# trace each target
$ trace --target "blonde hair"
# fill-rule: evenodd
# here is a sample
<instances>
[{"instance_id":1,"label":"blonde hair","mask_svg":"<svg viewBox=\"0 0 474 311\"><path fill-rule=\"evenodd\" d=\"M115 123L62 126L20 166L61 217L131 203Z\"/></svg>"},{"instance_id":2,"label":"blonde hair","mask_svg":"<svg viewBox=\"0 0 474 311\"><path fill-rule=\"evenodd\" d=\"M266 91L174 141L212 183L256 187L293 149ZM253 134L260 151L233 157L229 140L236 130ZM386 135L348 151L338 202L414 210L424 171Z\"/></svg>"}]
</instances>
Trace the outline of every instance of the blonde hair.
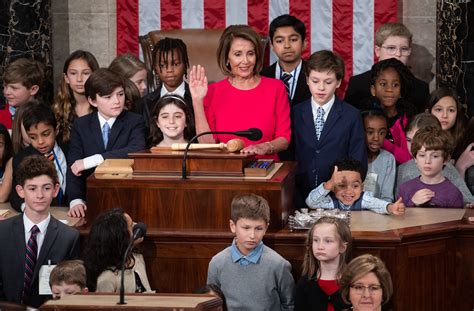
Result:
<instances>
[{"instance_id":1,"label":"blonde hair","mask_svg":"<svg viewBox=\"0 0 474 311\"><path fill-rule=\"evenodd\" d=\"M382 288L383 304L386 304L390 298L393 292L393 287L391 277L389 272L382 260L375 256L368 254L364 254L352 260L345 268L339 283L341 291L341 296L344 302L349 304L350 300L349 296L350 288L353 284L353 282L363 277L371 272L375 274L379 281Z\"/></svg>"},{"instance_id":2,"label":"blonde hair","mask_svg":"<svg viewBox=\"0 0 474 311\"><path fill-rule=\"evenodd\" d=\"M316 221L308 232L306 239L306 249L304 257L302 273L303 276L307 276L308 279L319 278L321 274L320 268L321 268L319 260L315 258L312 247L314 230L318 225L325 224L331 224L335 226L337 236L341 245L342 244L346 243L346 251L340 254L338 269L338 278L340 276L349 256L350 247L352 239L350 228L346 222L338 218L325 216Z\"/></svg>"},{"instance_id":3,"label":"blonde hair","mask_svg":"<svg viewBox=\"0 0 474 311\"><path fill-rule=\"evenodd\" d=\"M401 37L408 39L410 48L411 47L413 35L405 25L401 23L384 23L377 31L375 37L375 42L376 46L380 47L384 44L388 37L396 36Z\"/></svg>"}]
</instances>

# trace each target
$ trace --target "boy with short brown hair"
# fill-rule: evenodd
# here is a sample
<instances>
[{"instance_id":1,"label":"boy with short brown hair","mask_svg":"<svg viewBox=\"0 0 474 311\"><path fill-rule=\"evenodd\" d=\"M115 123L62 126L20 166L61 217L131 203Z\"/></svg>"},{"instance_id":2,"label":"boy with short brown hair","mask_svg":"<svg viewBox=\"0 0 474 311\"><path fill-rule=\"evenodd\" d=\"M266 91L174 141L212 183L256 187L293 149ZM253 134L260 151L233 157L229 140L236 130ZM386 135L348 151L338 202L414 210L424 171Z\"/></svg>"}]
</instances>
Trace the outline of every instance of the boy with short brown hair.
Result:
<instances>
[{"instance_id":1,"label":"boy with short brown hair","mask_svg":"<svg viewBox=\"0 0 474 311\"><path fill-rule=\"evenodd\" d=\"M307 83L312 94L311 98L293 107L293 131L295 146L295 157L298 164L295 176L295 203L297 208L306 208L305 200L311 190L315 188L320 184L330 179L332 173L330 169L336 159L345 158L350 158L360 161L363 172L361 176L364 180L368 165L365 141L365 132L359 111L335 96L335 92L340 85L344 77L344 62L340 56L328 50L322 50L312 54L307 63L306 70Z\"/></svg>"},{"instance_id":2,"label":"boy with short brown hair","mask_svg":"<svg viewBox=\"0 0 474 311\"><path fill-rule=\"evenodd\" d=\"M225 296L228 310L293 310L294 299L293 295L294 281L292 276L290 263L273 250L263 244L262 240L268 227L270 216L270 209L267 202L263 197L253 194L235 196L231 204L231 212L230 229L235 235L232 245L214 256L209 264L207 283L219 286Z\"/></svg>"},{"instance_id":3,"label":"boy with short brown hair","mask_svg":"<svg viewBox=\"0 0 474 311\"><path fill-rule=\"evenodd\" d=\"M44 67L42 64L35 60L24 58L20 58L13 61L6 66L2 77L3 83L3 92L6 99L6 103L4 107L0 107L0 123L4 124L10 130L12 126L12 118L13 120L17 108L37 97L44 79Z\"/></svg>"},{"instance_id":4,"label":"boy with short brown hair","mask_svg":"<svg viewBox=\"0 0 474 311\"><path fill-rule=\"evenodd\" d=\"M86 271L83 262L80 260L67 260L59 263L55 266L51 272L49 282L50 287L53 295L53 299L59 299L69 295L73 295L79 293L87 293L88 289L86 286Z\"/></svg>"}]
</instances>

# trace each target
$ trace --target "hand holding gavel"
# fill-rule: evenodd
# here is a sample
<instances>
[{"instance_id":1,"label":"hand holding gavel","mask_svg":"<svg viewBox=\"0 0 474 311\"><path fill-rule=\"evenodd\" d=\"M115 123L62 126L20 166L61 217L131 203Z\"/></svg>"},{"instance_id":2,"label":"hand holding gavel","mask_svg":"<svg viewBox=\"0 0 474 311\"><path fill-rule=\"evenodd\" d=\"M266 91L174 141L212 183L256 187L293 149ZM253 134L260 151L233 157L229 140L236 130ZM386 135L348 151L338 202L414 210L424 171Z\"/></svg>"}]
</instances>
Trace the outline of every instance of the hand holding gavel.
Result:
<instances>
[{"instance_id":1,"label":"hand holding gavel","mask_svg":"<svg viewBox=\"0 0 474 311\"><path fill-rule=\"evenodd\" d=\"M215 149L226 150L229 152L237 152L244 148L245 144L243 140L236 138L238 139L232 139L227 142L228 143L205 144L191 144L189 148L189 150L198 150ZM171 145L171 149L174 150L185 150L187 144L180 143L176 143Z\"/></svg>"}]
</instances>

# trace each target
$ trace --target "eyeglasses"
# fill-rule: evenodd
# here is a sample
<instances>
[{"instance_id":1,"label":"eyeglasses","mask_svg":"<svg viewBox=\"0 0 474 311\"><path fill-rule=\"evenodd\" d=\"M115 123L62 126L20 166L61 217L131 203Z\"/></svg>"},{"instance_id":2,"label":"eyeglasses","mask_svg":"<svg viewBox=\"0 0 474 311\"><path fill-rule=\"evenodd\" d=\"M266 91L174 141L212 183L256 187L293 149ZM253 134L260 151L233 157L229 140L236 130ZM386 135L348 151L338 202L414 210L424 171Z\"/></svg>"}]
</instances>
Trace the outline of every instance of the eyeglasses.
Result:
<instances>
[{"instance_id":1,"label":"eyeglasses","mask_svg":"<svg viewBox=\"0 0 474 311\"><path fill-rule=\"evenodd\" d=\"M367 289L370 295L372 295L376 293L380 290L381 290L381 286L379 285L375 285L373 284L366 286L359 284L354 284L356 285L349 286L354 290L356 294L361 295L365 292L365 289Z\"/></svg>"},{"instance_id":2,"label":"eyeglasses","mask_svg":"<svg viewBox=\"0 0 474 311\"><path fill-rule=\"evenodd\" d=\"M394 55L399 51L402 56L409 56L411 53L411 48L407 47L399 47L401 48L394 46L382 46L387 52L390 55Z\"/></svg>"}]
</instances>

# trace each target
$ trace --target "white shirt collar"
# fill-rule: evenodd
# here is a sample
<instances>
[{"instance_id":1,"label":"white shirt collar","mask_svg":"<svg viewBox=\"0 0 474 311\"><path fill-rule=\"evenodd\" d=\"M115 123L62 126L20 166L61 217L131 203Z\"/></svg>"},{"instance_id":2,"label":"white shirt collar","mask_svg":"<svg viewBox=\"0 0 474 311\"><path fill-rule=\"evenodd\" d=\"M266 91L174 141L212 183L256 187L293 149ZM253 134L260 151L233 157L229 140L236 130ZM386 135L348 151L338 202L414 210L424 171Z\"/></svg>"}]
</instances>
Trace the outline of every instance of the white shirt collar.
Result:
<instances>
[{"instance_id":1,"label":"white shirt collar","mask_svg":"<svg viewBox=\"0 0 474 311\"><path fill-rule=\"evenodd\" d=\"M110 128L112 128L113 125L116 120L116 118L109 118L107 121L98 111L98 117L100 125L101 130L106 122L108 123Z\"/></svg>"},{"instance_id":2,"label":"white shirt collar","mask_svg":"<svg viewBox=\"0 0 474 311\"><path fill-rule=\"evenodd\" d=\"M313 117L316 117L318 107L322 107L323 108L325 113L324 116L324 121L326 121L329 113L335 101L335 95L333 94L332 98L325 104L321 106L321 105L314 100L314 97L311 97L311 102Z\"/></svg>"},{"instance_id":3,"label":"white shirt collar","mask_svg":"<svg viewBox=\"0 0 474 311\"><path fill-rule=\"evenodd\" d=\"M162 97L165 95L169 94L173 94L178 95L184 98L185 92L185 83L184 81L173 91L169 91L163 83L161 89L160 93L160 97Z\"/></svg>"},{"instance_id":4,"label":"white shirt collar","mask_svg":"<svg viewBox=\"0 0 474 311\"><path fill-rule=\"evenodd\" d=\"M23 217L25 233L28 233L28 235L35 224L43 235L45 233L48 226L51 218L51 214L49 212L47 217L48 218L46 218L40 222L41 223L36 224L29 219L25 213L23 213Z\"/></svg>"},{"instance_id":5,"label":"white shirt collar","mask_svg":"<svg viewBox=\"0 0 474 311\"><path fill-rule=\"evenodd\" d=\"M276 79L280 79L280 75L282 74L282 69L277 60L276 64L275 77ZM300 72L302 64L302 63L301 59L298 65L297 65L293 71L289 72L288 73L295 77L295 74Z\"/></svg>"}]
</instances>

